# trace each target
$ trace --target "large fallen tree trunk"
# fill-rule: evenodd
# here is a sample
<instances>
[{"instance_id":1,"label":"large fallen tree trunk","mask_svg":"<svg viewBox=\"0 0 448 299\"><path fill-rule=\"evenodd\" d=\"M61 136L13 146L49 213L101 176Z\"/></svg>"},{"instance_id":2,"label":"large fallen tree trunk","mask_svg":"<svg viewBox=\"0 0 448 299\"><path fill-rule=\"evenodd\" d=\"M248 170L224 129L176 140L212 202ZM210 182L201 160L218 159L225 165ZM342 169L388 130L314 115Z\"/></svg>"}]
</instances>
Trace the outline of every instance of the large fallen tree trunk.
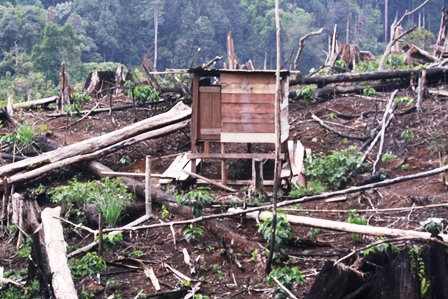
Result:
<instances>
[{"instance_id":1,"label":"large fallen tree trunk","mask_svg":"<svg viewBox=\"0 0 448 299\"><path fill-rule=\"evenodd\" d=\"M96 151L82 155L78 155L57 161L23 173L19 173L9 177L8 182L10 184L14 184L23 183L47 174L50 171L84 161L89 160L97 159L109 154L142 141L166 135L181 129L185 127L189 124L190 120L184 120L184 121L153 130L125 140L104 148L99 149Z\"/></svg>"},{"instance_id":2,"label":"large fallen tree trunk","mask_svg":"<svg viewBox=\"0 0 448 299\"><path fill-rule=\"evenodd\" d=\"M378 92L390 92L396 89L408 87L410 82L402 81L395 81L393 82L381 83L365 85L341 86L329 87L321 88L316 90L314 96L317 97L324 97L328 96L344 94L353 93L362 95L365 89L369 88L373 88Z\"/></svg>"},{"instance_id":3,"label":"large fallen tree trunk","mask_svg":"<svg viewBox=\"0 0 448 299\"><path fill-rule=\"evenodd\" d=\"M302 77L290 81L290 86L302 84L308 85L311 84L316 84L320 88L326 85L335 83L348 82L370 81L377 80L400 79L409 79L413 77L418 77L418 75L421 70L392 70L388 71L382 71L362 73L352 74L353 73L348 73L326 76ZM448 68L432 68L427 70L427 79L432 82L440 81L445 83L448 72Z\"/></svg>"},{"instance_id":4,"label":"large fallen tree trunk","mask_svg":"<svg viewBox=\"0 0 448 299\"><path fill-rule=\"evenodd\" d=\"M249 253L258 248L257 244L240 235L235 233L222 222L212 219L204 220L205 227L228 247L232 246L238 248L238 250ZM189 207L177 204L175 199L172 195L168 194L156 186L151 186L151 193L152 201L166 206L170 211L187 219L195 218L190 208ZM138 197L143 198L145 197L145 185L133 179L126 177L120 177L120 179ZM86 170L92 173L98 177L103 177L102 172L109 172L113 170L97 162L92 161L82 166L83 170Z\"/></svg>"},{"instance_id":5,"label":"large fallen tree trunk","mask_svg":"<svg viewBox=\"0 0 448 299\"><path fill-rule=\"evenodd\" d=\"M430 240L431 234L427 232L422 232L410 230L394 229L383 227L379 227L360 225L352 224L344 222L333 221L324 219L292 215L287 215L287 218L290 223L332 230L361 234L380 236L403 237L415 237ZM247 213L246 216L253 219L261 219L263 220L272 218L272 212L265 211L260 213L256 212ZM446 241L448 241L448 235L439 235ZM230 208L228 212L236 212L237 209Z\"/></svg>"},{"instance_id":6,"label":"large fallen tree trunk","mask_svg":"<svg viewBox=\"0 0 448 299\"><path fill-rule=\"evenodd\" d=\"M67 245L64 240L63 228L59 220L55 218L60 216L61 206L54 208L46 208L41 214L42 224L37 233L33 236L34 260L42 271L40 273L41 283L44 283L43 288L47 288L49 283L49 292L55 294L47 298L68 299L78 299L77 295L68 264L66 253Z\"/></svg>"},{"instance_id":7,"label":"large fallen tree trunk","mask_svg":"<svg viewBox=\"0 0 448 299\"><path fill-rule=\"evenodd\" d=\"M25 170L29 171L43 166L49 164L80 155L85 155L110 146L122 141L152 130L183 120L191 115L191 108L180 102L169 111L128 126L124 128L98 137L92 138L49 152L43 154L39 156L33 157L0 167L0 177L2 178L11 176Z\"/></svg>"}]
</instances>

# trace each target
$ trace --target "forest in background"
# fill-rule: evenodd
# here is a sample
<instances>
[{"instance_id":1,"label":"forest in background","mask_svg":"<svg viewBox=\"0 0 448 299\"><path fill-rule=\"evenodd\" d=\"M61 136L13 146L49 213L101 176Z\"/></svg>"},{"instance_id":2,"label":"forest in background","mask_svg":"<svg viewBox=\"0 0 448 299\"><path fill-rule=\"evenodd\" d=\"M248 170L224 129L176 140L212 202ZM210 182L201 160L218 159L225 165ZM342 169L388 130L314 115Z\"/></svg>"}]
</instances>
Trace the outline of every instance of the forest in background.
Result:
<instances>
[{"instance_id":1,"label":"forest in background","mask_svg":"<svg viewBox=\"0 0 448 299\"><path fill-rule=\"evenodd\" d=\"M26 0L8 1L0 0L0 100L6 100L8 94L13 94L15 101L29 100L57 94L61 62L65 61L76 91L80 91L89 71L112 69L121 64L130 69L139 68L143 62L160 71L170 68L188 68L210 60L216 56L224 57L216 67L221 67L226 55L227 33L232 31L237 59L241 62L251 61L257 69L273 69L275 65L275 41L274 0L239 0L229 1L207 0L77 0L69 1L47 0ZM280 5L282 56L286 68L292 68L294 51L297 51L299 39L307 33L324 27L324 34L308 39L299 64L300 70L306 74L312 69L322 65L326 57L327 40L337 23L341 43L359 44L361 49L379 55L383 52L390 35L390 26L395 18L420 5L424 1L416 0L282 0ZM404 38L431 52L430 44L434 43L440 23L444 0L431 0L428 4L404 21L404 30L416 24L418 29Z\"/></svg>"}]
</instances>

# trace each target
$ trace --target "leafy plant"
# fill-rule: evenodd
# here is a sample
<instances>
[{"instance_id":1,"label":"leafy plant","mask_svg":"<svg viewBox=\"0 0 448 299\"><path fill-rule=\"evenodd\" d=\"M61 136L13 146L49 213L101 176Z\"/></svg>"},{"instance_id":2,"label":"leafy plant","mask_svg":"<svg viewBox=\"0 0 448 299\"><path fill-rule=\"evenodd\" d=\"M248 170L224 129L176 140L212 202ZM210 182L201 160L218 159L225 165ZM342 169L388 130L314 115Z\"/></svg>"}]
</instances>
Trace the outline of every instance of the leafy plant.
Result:
<instances>
[{"instance_id":1,"label":"leafy plant","mask_svg":"<svg viewBox=\"0 0 448 299\"><path fill-rule=\"evenodd\" d=\"M81 108L82 108L80 103L78 103L74 102L74 103L64 105L63 107L63 111L66 112L72 119L75 115L75 114L80 112Z\"/></svg>"},{"instance_id":2,"label":"leafy plant","mask_svg":"<svg viewBox=\"0 0 448 299\"><path fill-rule=\"evenodd\" d=\"M414 132L408 127L410 126L406 126L402 133L401 134L401 138L405 141L407 142L408 141L413 139L414 137Z\"/></svg>"},{"instance_id":3,"label":"leafy plant","mask_svg":"<svg viewBox=\"0 0 448 299\"><path fill-rule=\"evenodd\" d=\"M310 239L315 241L317 236L323 232L324 231L320 228L311 227L309 232L308 235L310 238Z\"/></svg>"},{"instance_id":4,"label":"leafy plant","mask_svg":"<svg viewBox=\"0 0 448 299\"><path fill-rule=\"evenodd\" d=\"M162 205L161 209L162 211L162 217L163 219L167 218L170 214L171 213L167 210L165 205Z\"/></svg>"},{"instance_id":5,"label":"leafy plant","mask_svg":"<svg viewBox=\"0 0 448 299\"><path fill-rule=\"evenodd\" d=\"M14 130L11 134L7 134L1 137L0 142L3 144L15 145L18 151L26 153L30 152L33 150L32 146L34 138L38 135L35 129L35 125L29 123L25 121Z\"/></svg>"},{"instance_id":6,"label":"leafy plant","mask_svg":"<svg viewBox=\"0 0 448 299\"><path fill-rule=\"evenodd\" d=\"M366 225L367 223L365 216L360 216L355 210L349 212L347 222L348 223L360 225ZM364 235L360 234L355 233L353 234L352 235L352 241L356 243L358 242L358 243L362 242L363 236Z\"/></svg>"},{"instance_id":7,"label":"leafy plant","mask_svg":"<svg viewBox=\"0 0 448 299\"><path fill-rule=\"evenodd\" d=\"M105 272L107 268L106 263L103 259L96 254L96 252L89 252L80 259L70 259L69 262L70 269L72 274L75 278L80 279L88 276L95 280L98 273Z\"/></svg>"},{"instance_id":8,"label":"leafy plant","mask_svg":"<svg viewBox=\"0 0 448 299\"><path fill-rule=\"evenodd\" d=\"M296 93L297 97L303 97L307 104L308 104L308 101L314 97L315 89L314 87L308 85L304 85L306 86L303 86L299 89L296 90Z\"/></svg>"},{"instance_id":9,"label":"leafy plant","mask_svg":"<svg viewBox=\"0 0 448 299\"><path fill-rule=\"evenodd\" d=\"M258 256L259 252L258 254L258 249L255 249L251 254L251 256L250 261L255 262L257 261Z\"/></svg>"},{"instance_id":10,"label":"leafy plant","mask_svg":"<svg viewBox=\"0 0 448 299\"><path fill-rule=\"evenodd\" d=\"M202 228L193 226L193 224L189 224L185 230L184 228L183 234L185 238L188 243L194 243L198 241L200 236L203 234L203 230Z\"/></svg>"},{"instance_id":11,"label":"leafy plant","mask_svg":"<svg viewBox=\"0 0 448 299\"><path fill-rule=\"evenodd\" d=\"M67 186L58 187L49 192L54 203L73 206L75 210L82 207L85 203L95 203L99 212L103 213L105 223L109 226L114 226L118 221L125 207L129 204L132 194L128 192L127 187L121 183L119 179L115 179L105 178L99 181L85 182L84 183L78 182L75 177Z\"/></svg>"},{"instance_id":12,"label":"leafy plant","mask_svg":"<svg viewBox=\"0 0 448 299\"><path fill-rule=\"evenodd\" d=\"M330 120L335 120L337 117L338 116L333 113L331 113L327 115L326 118Z\"/></svg>"},{"instance_id":13,"label":"leafy plant","mask_svg":"<svg viewBox=\"0 0 448 299\"><path fill-rule=\"evenodd\" d=\"M214 195L210 194L209 190L212 188L208 187L198 187L197 190L193 190L187 193L185 196L179 197L176 199L179 204L190 206L192 210L194 217L200 217L202 214L204 204L209 204L211 200L215 199Z\"/></svg>"},{"instance_id":14,"label":"leafy plant","mask_svg":"<svg viewBox=\"0 0 448 299\"><path fill-rule=\"evenodd\" d=\"M292 230L291 225L287 219L286 215L281 211L279 210L277 214L276 220L275 241L275 249L280 249L282 244L289 239L290 239ZM263 222L259 224L258 232L262 233L263 236L267 242L271 242L272 234L272 218L266 218Z\"/></svg>"},{"instance_id":15,"label":"leafy plant","mask_svg":"<svg viewBox=\"0 0 448 299\"><path fill-rule=\"evenodd\" d=\"M446 143L446 139L440 130L436 130L430 135L429 140L429 147L431 154L441 153L445 153L446 151L445 145Z\"/></svg>"},{"instance_id":16,"label":"leafy plant","mask_svg":"<svg viewBox=\"0 0 448 299\"><path fill-rule=\"evenodd\" d=\"M144 252L141 250L135 250L128 254L129 257L140 257L144 255Z\"/></svg>"},{"instance_id":17,"label":"leafy plant","mask_svg":"<svg viewBox=\"0 0 448 299\"><path fill-rule=\"evenodd\" d=\"M292 197L300 197L310 195L316 195L321 194L327 191L328 188L318 180L308 180L306 184L306 187L300 187L298 188L294 185L292 185L291 190L289 194Z\"/></svg>"},{"instance_id":18,"label":"leafy plant","mask_svg":"<svg viewBox=\"0 0 448 299\"><path fill-rule=\"evenodd\" d=\"M366 96L372 96L376 95L376 90L373 88L367 88L363 90L363 95Z\"/></svg>"},{"instance_id":19,"label":"leafy plant","mask_svg":"<svg viewBox=\"0 0 448 299\"><path fill-rule=\"evenodd\" d=\"M145 105L149 102L154 102L159 100L159 95L157 91L157 89L148 87L149 86L135 86L137 87L133 88L133 92L134 98L138 106L139 105Z\"/></svg>"},{"instance_id":20,"label":"leafy plant","mask_svg":"<svg viewBox=\"0 0 448 299\"><path fill-rule=\"evenodd\" d=\"M26 238L24 243L23 243L22 247L15 252L17 256L23 259L28 260L32 252L32 246L33 242L31 238L29 237L27 238Z\"/></svg>"},{"instance_id":21,"label":"leafy plant","mask_svg":"<svg viewBox=\"0 0 448 299\"><path fill-rule=\"evenodd\" d=\"M391 69L402 69L407 67L404 63L404 56L402 55L396 54L392 54L388 56L386 60L386 66L390 67L388 68Z\"/></svg>"},{"instance_id":22,"label":"leafy plant","mask_svg":"<svg viewBox=\"0 0 448 299\"><path fill-rule=\"evenodd\" d=\"M338 150L333 150L330 155L324 156L321 154L314 154L311 159L305 160L305 164L306 174L309 180L314 181L319 181L331 188L338 189L343 182L347 182L349 174L355 170L363 155L353 146L346 149Z\"/></svg>"},{"instance_id":23,"label":"leafy plant","mask_svg":"<svg viewBox=\"0 0 448 299\"><path fill-rule=\"evenodd\" d=\"M121 233L117 233L119 234L103 234L103 245L104 249L108 250L108 251L113 253L113 248L123 242L123 237ZM95 239L95 241L98 241L98 235Z\"/></svg>"},{"instance_id":24,"label":"leafy plant","mask_svg":"<svg viewBox=\"0 0 448 299\"><path fill-rule=\"evenodd\" d=\"M412 104L414 103L414 99L407 97L398 97L400 98L396 98L392 101L398 104L405 104L407 105Z\"/></svg>"},{"instance_id":25,"label":"leafy plant","mask_svg":"<svg viewBox=\"0 0 448 299\"><path fill-rule=\"evenodd\" d=\"M119 163L123 165L130 164L131 164L131 158L130 160L129 156L122 156L119 161Z\"/></svg>"},{"instance_id":26,"label":"leafy plant","mask_svg":"<svg viewBox=\"0 0 448 299\"><path fill-rule=\"evenodd\" d=\"M298 267L289 268L288 266L283 268L278 268L270 272L266 282L269 284L275 283L274 277L286 288L291 291L295 282L298 285L305 281ZM286 293L283 289L276 285L273 290L274 294L274 298L285 298Z\"/></svg>"},{"instance_id":27,"label":"leafy plant","mask_svg":"<svg viewBox=\"0 0 448 299\"><path fill-rule=\"evenodd\" d=\"M382 161L385 162L389 162L393 161L396 157L393 153L384 153L381 158Z\"/></svg>"},{"instance_id":28,"label":"leafy plant","mask_svg":"<svg viewBox=\"0 0 448 299\"><path fill-rule=\"evenodd\" d=\"M419 248L414 247L410 247L409 249L409 253L411 260L411 267L412 269L417 271L417 275L419 279L420 283L420 297L424 297L428 290L430 286L430 282L428 282L425 276L425 265Z\"/></svg>"},{"instance_id":29,"label":"leafy plant","mask_svg":"<svg viewBox=\"0 0 448 299\"><path fill-rule=\"evenodd\" d=\"M4 287L0 281L0 298L5 299L31 299L40 298L39 296L40 288L38 280L33 280L25 285L23 288ZM16 275L23 271L16 272L18 271L7 271L4 273L4 277L12 280L23 279L22 275L18 276ZM26 275L26 269L25 271L24 275Z\"/></svg>"}]
</instances>

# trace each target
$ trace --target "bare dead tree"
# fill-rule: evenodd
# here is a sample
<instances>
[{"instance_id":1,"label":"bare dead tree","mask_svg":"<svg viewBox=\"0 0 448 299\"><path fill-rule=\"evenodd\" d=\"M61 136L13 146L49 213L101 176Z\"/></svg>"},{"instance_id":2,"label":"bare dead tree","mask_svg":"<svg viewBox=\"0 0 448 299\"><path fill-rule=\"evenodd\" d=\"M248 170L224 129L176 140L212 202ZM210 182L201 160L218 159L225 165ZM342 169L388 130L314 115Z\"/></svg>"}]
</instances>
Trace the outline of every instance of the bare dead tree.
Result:
<instances>
[{"instance_id":1,"label":"bare dead tree","mask_svg":"<svg viewBox=\"0 0 448 299\"><path fill-rule=\"evenodd\" d=\"M379 64L378 70L380 71L384 70L385 63L388 56L390 55L392 47L404 36L409 33L413 31L416 27L416 26L413 27L400 34L399 36L394 36L396 29L400 26L404 19L406 17L414 13L420 9L430 1L428 0L424 2L419 6L410 12L406 11L402 17L397 21L394 21L394 22L391 27L391 39L385 50L384 55L383 55Z\"/></svg>"},{"instance_id":2,"label":"bare dead tree","mask_svg":"<svg viewBox=\"0 0 448 299\"><path fill-rule=\"evenodd\" d=\"M299 47L298 52L295 58L294 63L294 69L297 70L298 70L298 65L299 59L303 50L304 46L306 45L305 42L305 41L308 37L322 34L324 28L321 28L321 29L317 31L311 32L305 35L300 39L299 43Z\"/></svg>"}]
</instances>

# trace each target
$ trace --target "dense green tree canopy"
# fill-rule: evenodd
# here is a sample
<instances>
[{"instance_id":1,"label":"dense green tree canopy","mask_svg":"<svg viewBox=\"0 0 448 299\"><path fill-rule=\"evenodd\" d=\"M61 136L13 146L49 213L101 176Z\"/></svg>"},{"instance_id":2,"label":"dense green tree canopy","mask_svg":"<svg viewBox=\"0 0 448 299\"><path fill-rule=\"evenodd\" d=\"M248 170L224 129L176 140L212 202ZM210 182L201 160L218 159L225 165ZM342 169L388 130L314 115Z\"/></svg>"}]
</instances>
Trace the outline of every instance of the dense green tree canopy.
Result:
<instances>
[{"instance_id":1,"label":"dense green tree canopy","mask_svg":"<svg viewBox=\"0 0 448 299\"><path fill-rule=\"evenodd\" d=\"M86 70L99 63L118 63L130 68L140 67L143 61L150 62L160 70L168 68L185 68L205 62L217 56L225 57L217 66L221 67L227 56L227 33L232 31L237 59L242 63L251 60L256 68L273 68L275 64L275 43L274 0L242 0L236 1L200 0L0 0L0 80L27 77L57 85L61 61L65 61L73 81L82 81L87 74ZM424 0L280 0L282 60L286 68L292 67L294 55L297 51L299 40L304 34L324 27L324 34L310 38L300 60L300 69L305 72L321 65L325 58L328 36L337 24L341 43L357 43L362 50L368 50L377 55L382 53L390 37L390 26L395 18L417 7ZM403 24L405 29L416 24L420 28L407 39L428 49L438 33L444 0L431 0L424 8L406 18Z\"/></svg>"}]
</instances>

